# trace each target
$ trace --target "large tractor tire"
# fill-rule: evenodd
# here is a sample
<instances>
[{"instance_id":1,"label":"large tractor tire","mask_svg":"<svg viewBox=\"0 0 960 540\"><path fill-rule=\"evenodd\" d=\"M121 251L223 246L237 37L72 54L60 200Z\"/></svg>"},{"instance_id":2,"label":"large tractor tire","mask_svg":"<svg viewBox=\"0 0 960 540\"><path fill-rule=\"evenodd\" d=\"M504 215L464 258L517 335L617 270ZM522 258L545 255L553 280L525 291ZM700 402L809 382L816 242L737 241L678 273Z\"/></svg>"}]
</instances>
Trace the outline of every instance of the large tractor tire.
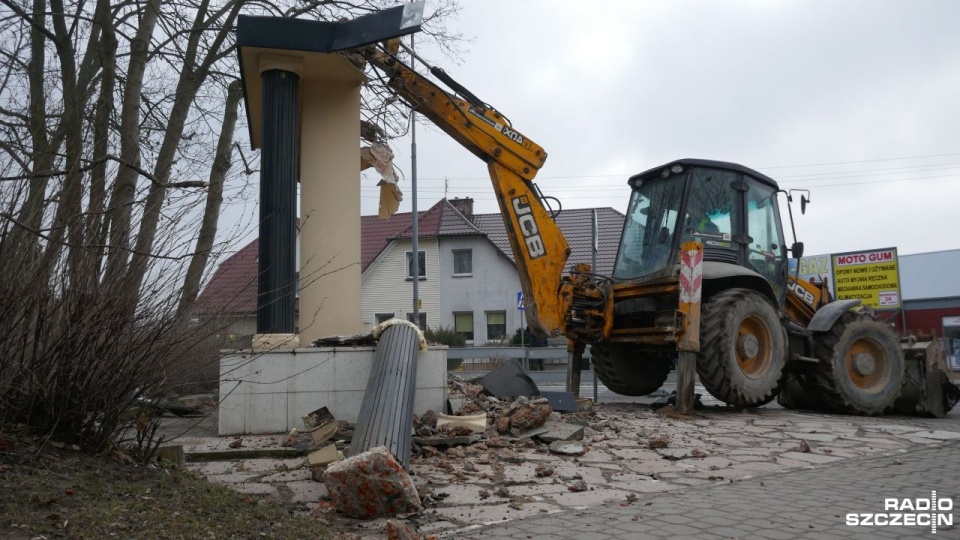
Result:
<instances>
[{"instance_id":1,"label":"large tractor tire","mask_svg":"<svg viewBox=\"0 0 960 540\"><path fill-rule=\"evenodd\" d=\"M902 391L905 378L905 365L898 338L891 329L867 312L846 312L836 321L830 331L815 335L815 354L820 361L813 376L818 394L823 397L825 408L830 411L863 415L878 415L891 408Z\"/></svg>"},{"instance_id":2,"label":"large tractor tire","mask_svg":"<svg viewBox=\"0 0 960 540\"><path fill-rule=\"evenodd\" d=\"M627 396L643 396L654 392L660 388L666 380L670 372L671 362L669 357L652 348L618 343L605 343L591 345L592 361L596 376L604 385L615 393Z\"/></svg>"},{"instance_id":3,"label":"large tractor tire","mask_svg":"<svg viewBox=\"0 0 960 540\"><path fill-rule=\"evenodd\" d=\"M701 383L710 394L727 404L739 407L755 407L770 402L777 394L786 356L785 333L775 309L763 295L753 290L736 288L720 292L702 306L700 345L697 370Z\"/></svg>"}]
</instances>

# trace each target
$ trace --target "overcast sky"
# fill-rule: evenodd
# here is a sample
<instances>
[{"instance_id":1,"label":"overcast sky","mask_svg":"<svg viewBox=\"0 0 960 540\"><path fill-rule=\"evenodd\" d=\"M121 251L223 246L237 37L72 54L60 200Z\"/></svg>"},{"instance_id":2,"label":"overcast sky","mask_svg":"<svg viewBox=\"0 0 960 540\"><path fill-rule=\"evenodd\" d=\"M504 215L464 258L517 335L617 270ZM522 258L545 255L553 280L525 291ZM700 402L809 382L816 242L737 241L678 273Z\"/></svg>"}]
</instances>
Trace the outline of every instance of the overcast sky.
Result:
<instances>
[{"instance_id":1,"label":"overcast sky","mask_svg":"<svg viewBox=\"0 0 960 540\"><path fill-rule=\"evenodd\" d=\"M801 0L576 2L499 0L463 0L463 9L454 25L472 39L457 64L425 46L417 49L513 121L514 127L544 147L550 156L536 180L545 194L560 198L565 208L612 207L624 212L629 195L627 177L682 156L731 161L765 172L787 188L810 188L813 198L805 216L796 216L797 234L811 254L896 246L902 254L960 247L960 1ZM448 198L473 196L477 213L498 211L484 164L437 129L418 128L419 209L427 209L443 196L446 177ZM410 140L393 141L405 197L400 211L410 211ZM376 177L364 177L363 214L377 213Z\"/></svg>"}]
</instances>

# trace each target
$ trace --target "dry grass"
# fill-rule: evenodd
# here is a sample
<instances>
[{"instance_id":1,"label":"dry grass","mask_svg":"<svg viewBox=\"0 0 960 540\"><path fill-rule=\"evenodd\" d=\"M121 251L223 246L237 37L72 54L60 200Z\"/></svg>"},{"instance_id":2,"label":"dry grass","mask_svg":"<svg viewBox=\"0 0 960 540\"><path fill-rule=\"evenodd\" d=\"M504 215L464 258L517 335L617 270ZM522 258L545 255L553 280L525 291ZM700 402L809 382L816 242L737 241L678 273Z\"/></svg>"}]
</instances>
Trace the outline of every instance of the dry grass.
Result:
<instances>
[{"instance_id":1,"label":"dry grass","mask_svg":"<svg viewBox=\"0 0 960 540\"><path fill-rule=\"evenodd\" d=\"M6 442L0 450L0 502L0 538L181 538L330 538L324 525L311 515L295 514L274 500L241 494L210 482L191 472L175 468L147 467L121 463L113 459L62 449L49 449L41 453L26 440L6 438L0 433L0 442Z\"/></svg>"}]
</instances>

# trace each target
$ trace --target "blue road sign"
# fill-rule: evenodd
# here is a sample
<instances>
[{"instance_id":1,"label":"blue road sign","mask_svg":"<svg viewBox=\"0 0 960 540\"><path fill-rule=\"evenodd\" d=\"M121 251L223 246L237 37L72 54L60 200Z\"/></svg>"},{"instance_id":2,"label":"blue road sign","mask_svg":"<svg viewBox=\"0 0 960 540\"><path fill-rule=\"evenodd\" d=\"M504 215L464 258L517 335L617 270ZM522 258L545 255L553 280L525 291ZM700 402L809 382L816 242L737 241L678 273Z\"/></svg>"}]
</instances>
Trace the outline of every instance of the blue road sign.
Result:
<instances>
[{"instance_id":1,"label":"blue road sign","mask_svg":"<svg viewBox=\"0 0 960 540\"><path fill-rule=\"evenodd\" d=\"M517 296L517 309L522 311L526 309L525 308L523 302L523 293L522 291L518 291Z\"/></svg>"}]
</instances>

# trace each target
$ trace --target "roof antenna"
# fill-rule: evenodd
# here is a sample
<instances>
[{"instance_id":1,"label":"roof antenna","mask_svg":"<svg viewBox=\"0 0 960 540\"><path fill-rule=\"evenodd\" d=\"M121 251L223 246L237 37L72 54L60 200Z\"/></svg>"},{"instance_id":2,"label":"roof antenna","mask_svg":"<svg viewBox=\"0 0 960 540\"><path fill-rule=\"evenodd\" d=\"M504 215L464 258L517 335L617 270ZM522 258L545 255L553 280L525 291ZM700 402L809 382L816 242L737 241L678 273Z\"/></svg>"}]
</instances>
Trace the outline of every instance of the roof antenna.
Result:
<instances>
[{"instance_id":1,"label":"roof antenna","mask_svg":"<svg viewBox=\"0 0 960 540\"><path fill-rule=\"evenodd\" d=\"M445 176L444 183L445 181L444 190L444 198L446 199L448 195L449 183L449 179Z\"/></svg>"}]
</instances>

